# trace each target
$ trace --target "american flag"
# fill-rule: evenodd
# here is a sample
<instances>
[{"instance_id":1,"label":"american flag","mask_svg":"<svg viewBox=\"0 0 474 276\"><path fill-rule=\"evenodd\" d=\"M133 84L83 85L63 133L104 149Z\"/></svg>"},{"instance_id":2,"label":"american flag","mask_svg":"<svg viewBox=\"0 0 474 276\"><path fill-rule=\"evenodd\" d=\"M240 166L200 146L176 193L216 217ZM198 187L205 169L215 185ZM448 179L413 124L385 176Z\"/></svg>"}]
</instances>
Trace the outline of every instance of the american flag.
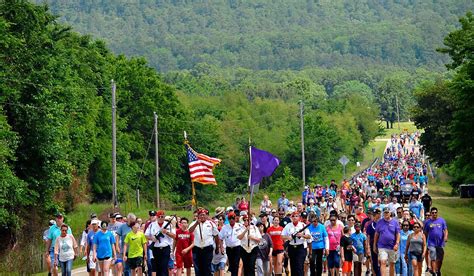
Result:
<instances>
[{"instance_id":1,"label":"american flag","mask_svg":"<svg viewBox=\"0 0 474 276\"><path fill-rule=\"evenodd\" d=\"M193 182L197 182L203 184L210 184L217 185L216 179L213 174L213 170L215 166L221 162L221 160L217 158L210 157L206 155L195 152L189 145L186 145L187 149L188 162L191 180Z\"/></svg>"}]
</instances>

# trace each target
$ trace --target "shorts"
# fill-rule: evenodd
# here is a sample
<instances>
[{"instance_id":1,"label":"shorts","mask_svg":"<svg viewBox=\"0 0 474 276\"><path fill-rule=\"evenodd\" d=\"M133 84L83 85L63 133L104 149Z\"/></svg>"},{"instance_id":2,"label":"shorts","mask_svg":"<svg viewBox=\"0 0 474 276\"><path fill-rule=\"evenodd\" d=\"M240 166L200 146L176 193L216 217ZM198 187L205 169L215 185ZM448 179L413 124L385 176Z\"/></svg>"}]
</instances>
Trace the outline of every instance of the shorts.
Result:
<instances>
[{"instance_id":1,"label":"shorts","mask_svg":"<svg viewBox=\"0 0 474 276\"><path fill-rule=\"evenodd\" d=\"M192 254L191 250L188 254L183 255L181 254L177 254L175 255L176 259L176 267L179 268L191 268L193 263Z\"/></svg>"},{"instance_id":2,"label":"shorts","mask_svg":"<svg viewBox=\"0 0 474 276\"><path fill-rule=\"evenodd\" d=\"M412 260L416 260L417 262L421 262L423 261L423 257L422 253L418 253L410 252L409 255L409 259Z\"/></svg>"},{"instance_id":3,"label":"shorts","mask_svg":"<svg viewBox=\"0 0 474 276\"><path fill-rule=\"evenodd\" d=\"M216 272L220 270L224 270L225 268L225 262L221 262L217 264L215 264L211 263L211 271L212 273Z\"/></svg>"},{"instance_id":4,"label":"shorts","mask_svg":"<svg viewBox=\"0 0 474 276\"><path fill-rule=\"evenodd\" d=\"M116 259L115 264L122 263L123 263L123 259L119 258L121 259L117 258L119 259Z\"/></svg>"},{"instance_id":5,"label":"shorts","mask_svg":"<svg viewBox=\"0 0 474 276\"><path fill-rule=\"evenodd\" d=\"M338 251L336 250L330 250L329 253L328 257L327 255L328 268L339 268L340 266L340 256Z\"/></svg>"},{"instance_id":6,"label":"shorts","mask_svg":"<svg viewBox=\"0 0 474 276\"><path fill-rule=\"evenodd\" d=\"M170 257L169 260L168 264L168 268L171 269L175 268L175 266L174 259Z\"/></svg>"},{"instance_id":7,"label":"shorts","mask_svg":"<svg viewBox=\"0 0 474 276\"><path fill-rule=\"evenodd\" d=\"M128 266L132 269L136 269L137 267L141 267L143 263L143 257L137 257L133 258L128 258L127 261Z\"/></svg>"},{"instance_id":8,"label":"shorts","mask_svg":"<svg viewBox=\"0 0 474 276\"><path fill-rule=\"evenodd\" d=\"M100 272L100 267L97 263L93 261L93 254L89 254L89 260L87 262L87 271L90 272L91 270L95 270L96 272Z\"/></svg>"},{"instance_id":9,"label":"shorts","mask_svg":"<svg viewBox=\"0 0 474 276\"><path fill-rule=\"evenodd\" d=\"M344 273L350 273L352 270L352 261L345 261L343 262L342 271Z\"/></svg>"},{"instance_id":10,"label":"shorts","mask_svg":"<svg viewBox=\"0 0 474 276\"><path fill-rule=\"evenodd\" d=\"M284 253L284 250L275 250L273 251L272 252L272 256L278 256L280 254Z\"/></svg>"},{"instance_id":11,"label":"shorts","mask_svg":"<svg viewBox=\"0 0 474 276\"><path fill-rule=\"evenodd\" d=\"M379 248L378 251L378 256L380 261L387 261L387 260L391 263L396 263L398 258L398 253L393 250L383 248Z\"/></svg>"},{"instance_id":12,"label":"shorts","mask_svg":"<svg viewBox=\"0 0 474 276\"><path fill-rule=\"evenodd\" d=\"M428 248L431 262L432 261L443 261L444 257L444 248L442 247L438 247L430 246Z\"/></svg>"},{"instance_id":13,"label":"shorts","mask_svg":"<svg viewBox=\"0 0 474 276\"><path fill-rule=\"evenodd\" d=\"M107 261L111 260L111 257L107 257L103 258L97 258L99 262Z\"/></svg>"},{"instance_id":14,"label":"shorts","mask_svg":"<svg viewBox=\"0 0 474 276\"><path fill-rule=\"evenodd\" d=\"M362 254L359 254L353 253L353 261L356 262L364 262L364 254L360 253Z\"/></svg>"},{"instance_id":15,"label":"shorts","mask_svg":"<svg viewBox=\"0 0 474 276\"><path fill-rule=\"evenodd\" d=\"M49 256L51 261L51 265L52 269L54 267L55 259L54 248L51 248L49 252Z\"/></svg>"}]
</instances>

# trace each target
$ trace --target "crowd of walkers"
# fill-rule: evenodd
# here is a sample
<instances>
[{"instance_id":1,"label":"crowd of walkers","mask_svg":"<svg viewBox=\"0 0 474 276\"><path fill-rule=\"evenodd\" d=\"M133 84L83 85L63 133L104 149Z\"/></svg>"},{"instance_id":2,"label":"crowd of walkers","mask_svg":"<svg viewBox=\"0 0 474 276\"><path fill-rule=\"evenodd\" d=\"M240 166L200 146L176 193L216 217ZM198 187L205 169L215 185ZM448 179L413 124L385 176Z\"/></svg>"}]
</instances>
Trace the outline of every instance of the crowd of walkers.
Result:
<instances>
[{"instance_id":1,"label":"crowd of walkers","mask_svg":"<svg viewBox=\"0 0 474 276\"><path fill-rule=\"evenodd\" d=\"M228 207L217 207L211 215L207 209L199 208L193 213L193 218L166 216L165 211L149 211L149 217L145 222L130 213L124 218L118 213L109 214L109 221L99 221L93 213L78 245L71 233L71 228L64 224L62 214L58 214L45 234L47 251L50 261L51 273L57 274L57 266L61 267L62 275L70 275L73 259L80 254L84 255L90 275L109 275L109 270L115 275L191 275L193 267L195 275L223 275L227 270L232 276L263 275L323 275L362 275L364 266L366 275L422 275L423 262L427 263L425 270L433 275L440 275L448 233L446 222L441 218L428 193L427 167L417 145L418 133L393 136L384 154L383 160L348 181L344 180L339 185L333 180L327 185L305 186L300 202L291 201L283 191L274 205L266 195L259 206L259 211L254 213L245 198L237 198L234 204Z\"/></svg>"}]
</instances>

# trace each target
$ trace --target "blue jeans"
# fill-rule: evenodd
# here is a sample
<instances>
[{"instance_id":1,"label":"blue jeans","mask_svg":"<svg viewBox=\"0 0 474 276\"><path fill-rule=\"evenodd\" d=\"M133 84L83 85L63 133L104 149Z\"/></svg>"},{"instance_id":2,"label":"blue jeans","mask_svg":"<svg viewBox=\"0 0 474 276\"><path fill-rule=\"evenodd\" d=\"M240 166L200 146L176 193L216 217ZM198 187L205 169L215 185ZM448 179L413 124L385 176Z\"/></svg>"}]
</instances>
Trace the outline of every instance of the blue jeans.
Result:
<instances>
[{"instance_id":1,"label":"blue jeans","mask_svg":"<svg viewBox=\"0 0 474 276\"><path fill-rule=\"evenodd\" d=\"M410 263L407 263L405 260L405 253L403 252L399 252L399 257L395 265L396 273L398 275L406 276L410 275L409 273L409 269Z\"/></svg>"},{"instance_id":2,"label":"blue jeans","mask_svg":"<svg viewBox=\"0 0 474 276\"><path fill-rule=\"evenodd\" d=\"M148 269L147 273L149 273L146 275L150 276L152 275L153 267L152 259L151 256L152 250L149 248L147 248L147 271Z\"/></svg>"},{"instance_id":3,"label":"blue jeans","mask_svg":"<svg viewBox=\"0 0 474 276\"><path fill-rule=\"evenodd\" d=\"M71 276L73 261L73 259L63 262L59 261L59 263L61 270L62 276Z\"/></svg>"}]
</instances>

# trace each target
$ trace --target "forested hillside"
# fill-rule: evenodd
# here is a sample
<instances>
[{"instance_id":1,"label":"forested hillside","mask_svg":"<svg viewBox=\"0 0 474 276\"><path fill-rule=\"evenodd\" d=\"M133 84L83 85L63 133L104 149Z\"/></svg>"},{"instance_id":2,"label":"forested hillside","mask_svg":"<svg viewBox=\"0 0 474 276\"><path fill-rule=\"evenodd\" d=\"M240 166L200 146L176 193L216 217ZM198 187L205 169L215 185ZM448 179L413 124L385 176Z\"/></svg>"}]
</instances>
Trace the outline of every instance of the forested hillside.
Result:
<instances>
[{"instance_id":1,"label":"forested hillside","mask_svg":"<svg viewBox=\"0 0 474 276\"><path fill-rule=\"evenodd\" d=\"M107 41L113 51L130 56L145 56L151 66L161 71L193 68L196 64L204 62L222 67L242 67L255 70L268 69L274 70L295 69L318 66L325 67L388 65L402 66L406 68L424 67L433 70L440 70L448 59L435 51L442 45L442 38L456 27L457 19L474 6L473 0L387 0L383 1L375 0L348 1L338 0L258 0L254 1L234 0L129 0L104 1L36 0L49 3L53 12L81 33L89 34Z\"/></svg>"}]
</instances>

